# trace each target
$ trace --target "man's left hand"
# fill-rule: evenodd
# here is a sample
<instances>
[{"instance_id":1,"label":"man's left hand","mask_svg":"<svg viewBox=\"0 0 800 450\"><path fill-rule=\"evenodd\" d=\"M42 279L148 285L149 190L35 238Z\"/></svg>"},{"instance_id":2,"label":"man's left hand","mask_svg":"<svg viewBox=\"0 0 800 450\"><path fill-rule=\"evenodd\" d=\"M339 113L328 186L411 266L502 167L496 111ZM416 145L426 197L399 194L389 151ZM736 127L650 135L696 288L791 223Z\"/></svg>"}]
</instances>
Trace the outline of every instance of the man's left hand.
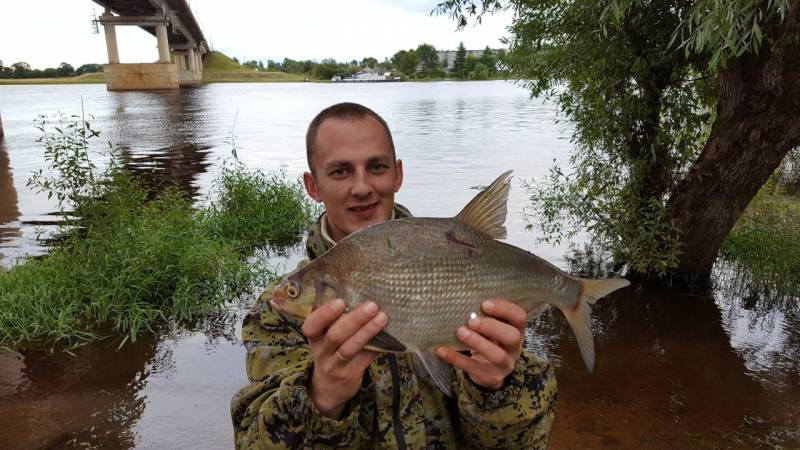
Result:
<instances>
[{"instance_id":1,"label":"man's left hand","mask_svg":"<svg viewBox=\"0 0 800 450\"><path fill-rule=\"evenodd\" d=\"M524 309L517 305L504 300L492 299L484 302L481 309L485 316L470 319L467 326L460 327L457 331L457 336L471 351L471 356L464 355L451 348L439 347L436 352L440 359L463 370L475 384L491 390L498 390L502 388L506 377L512 372L521 353L524 341L527 315Z\"/></svg>"}]
</instances>

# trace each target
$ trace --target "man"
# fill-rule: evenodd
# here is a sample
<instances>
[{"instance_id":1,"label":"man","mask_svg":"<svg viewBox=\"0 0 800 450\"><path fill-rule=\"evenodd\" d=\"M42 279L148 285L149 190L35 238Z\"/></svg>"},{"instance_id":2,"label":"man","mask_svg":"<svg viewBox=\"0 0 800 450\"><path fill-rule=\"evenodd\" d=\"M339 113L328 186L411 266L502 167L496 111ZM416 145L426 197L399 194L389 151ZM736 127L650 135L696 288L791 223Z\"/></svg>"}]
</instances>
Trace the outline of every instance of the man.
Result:
<instances>
[{"instance_id":1,"label":"man","mask_svg":"<svg viewBox=\"0 0 800 450\"><path fill-rule=\"evenodd\" d=\"M370 301L347 313L342 301L334 301L313 311L301 325L279 315L268 306L271 289L267 289L245 319L242 338L248 350L246 364L250 384L239 391L231 402L236 443L238 448L462 448L545 448L553 416L556 388L552 367L522 350L526 317L524 309L500 299L487 300L482 307L483 316L458 329L457 337L471 349L468 355L448 348L437 348L437 356L454 367L453 398L446 397L430 383L417 379L409 354L377 354L363 348L391 319ZM307 243L308 258L314 259L350 233L387 220L409 216L409 212L393 200L403 181L403 162L396 158L391 132L383 119L370 109L353 103L341 103L322 110L311 122L306 137L309 171L303 175L309 197L324 204L326 210L311 231Z\"/></svg>"}]
</instances>

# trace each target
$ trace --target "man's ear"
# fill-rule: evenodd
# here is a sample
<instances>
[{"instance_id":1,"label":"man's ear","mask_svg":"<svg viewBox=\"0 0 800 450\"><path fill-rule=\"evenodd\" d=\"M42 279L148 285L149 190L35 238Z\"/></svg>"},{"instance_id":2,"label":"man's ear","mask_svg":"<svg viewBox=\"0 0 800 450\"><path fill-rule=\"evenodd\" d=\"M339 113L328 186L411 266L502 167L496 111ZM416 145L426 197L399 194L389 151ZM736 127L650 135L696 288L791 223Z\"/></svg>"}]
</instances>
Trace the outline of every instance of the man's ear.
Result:
<instances>
[{"instance_id":1,"label":"man's ear","mask_svg":"<svg viewBox=\"0 0 800 450\"><path fill-rule=\"evenodd\" d=\"M395 163L396 178L394 183L393 192L396 193L398 192L402 184L403 180L403 173L402 160L397 159Z\"/></svg>"},{"instance_id":2,"label":"man's ear","mask_svg":"<svg viewBox=\"0 0 800 450\"><path fill-rule=\"evenodd\" d=\"M309 196L318 203L322 201L321 197L320 197L318 188L313 174L309 172L303 172L303 179L305 188Z\"/></svg>"}]
</instances>

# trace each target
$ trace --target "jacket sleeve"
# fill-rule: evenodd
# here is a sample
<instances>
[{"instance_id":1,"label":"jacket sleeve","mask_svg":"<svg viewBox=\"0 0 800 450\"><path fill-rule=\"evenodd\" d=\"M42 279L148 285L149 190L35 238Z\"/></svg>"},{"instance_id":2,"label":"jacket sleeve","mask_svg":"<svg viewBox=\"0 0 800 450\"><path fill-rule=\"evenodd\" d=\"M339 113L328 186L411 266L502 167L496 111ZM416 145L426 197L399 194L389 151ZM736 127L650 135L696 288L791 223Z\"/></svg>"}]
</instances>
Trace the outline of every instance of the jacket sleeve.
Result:
<instances>
[{"instance_id":1,"label":"jacket sleeve","mask_svg":"<svg viewBox=\"0 0 800 450\"><path fill-rule=\"evenodd\" d=\"M462 371L456 370L456 378L454 386L458 404L460 425L465 439L470 448L485 449L502 449L513 448L542 449L546 448L553 419L557 388L554 372L550 364L539 359L524 350L512 373L507 377L504 387L498 391L491 392L483 390L472 382Z\"/></svg>"},{"instance_id":2,"label":"jacket sleeve","mask_svg":"<svg viewBox=\"0 0 800 450\"><path fill-rule=\"evenodd\" d=\"M361 413L360 392L348 404L339 421L322 415L313 404L307 388L313 365L310 349L300 331L298 324L291 323L272 310L269 304L270 293L277 283L273 283L265 291L244 319L242 335L246 351L246 369L249 381L232 399L231 410L237 449L355 448L365 446L364 440L367 436L368 425L361 423L370 415Z\"/></svg>"}]
</instances>

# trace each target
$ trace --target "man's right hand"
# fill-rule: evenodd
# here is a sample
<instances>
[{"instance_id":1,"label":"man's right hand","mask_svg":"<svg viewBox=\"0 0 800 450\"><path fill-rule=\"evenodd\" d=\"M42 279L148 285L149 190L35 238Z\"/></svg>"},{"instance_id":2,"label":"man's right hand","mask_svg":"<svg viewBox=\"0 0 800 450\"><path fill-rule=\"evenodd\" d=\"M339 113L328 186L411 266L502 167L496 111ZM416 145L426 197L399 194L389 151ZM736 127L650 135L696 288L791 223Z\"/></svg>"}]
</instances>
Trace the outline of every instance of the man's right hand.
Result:
<instances>
[{"instance_id":1,"label":"man's right hand","mask_svg":"<svg viewBox=\"0 0 800 450\"><path fill-rule=\"evenodd\" d=\"M304 321L302 330L309 342L314 363L309 389L310 396L316 407L323 415L335 419L339 418L348 400L354 397L360 388L364 372L376 356L375 352L364 350L364 346L387 325L389 317L383 312L379 312L378 306L372 302L365 303L350 312L344 314L345 304L341 299L336 299L313 311Z\"/></svg>"}]
</instances>

